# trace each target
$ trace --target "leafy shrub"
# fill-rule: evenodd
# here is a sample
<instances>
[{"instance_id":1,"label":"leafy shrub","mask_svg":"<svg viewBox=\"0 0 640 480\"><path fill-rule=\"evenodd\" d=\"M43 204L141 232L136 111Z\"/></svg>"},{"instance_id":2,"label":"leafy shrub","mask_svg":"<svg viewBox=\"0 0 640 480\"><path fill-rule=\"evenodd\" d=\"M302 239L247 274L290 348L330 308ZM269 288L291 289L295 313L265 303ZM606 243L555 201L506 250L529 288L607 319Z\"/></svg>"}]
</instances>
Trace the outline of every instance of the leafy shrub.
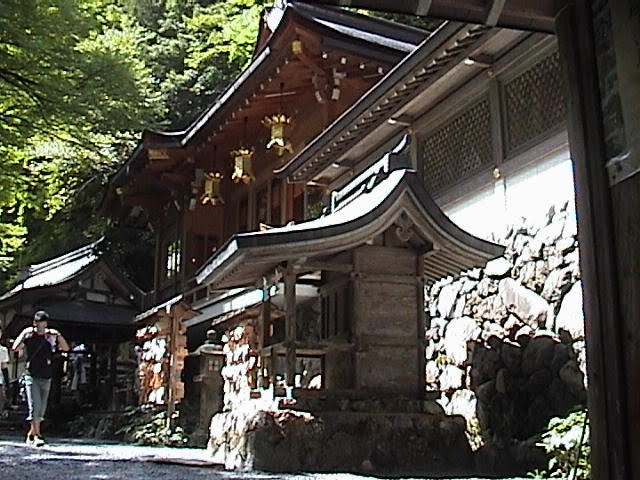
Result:
<instances>
[{"instance_id":1,"label":"leafy shrub","mask_svg":"<svg viewBox=\"0 0 640 480\"><path fill-rule=\"evenodd\" d=\"M563 478L573 480L590 480L590 459L589 428L587 422L587 410L579 410L571 413L564 417L557 417L550 420L546 430L541 436L539 445L543 447L549 456L548 469L541 471L535 471L529 475L535 478Z\"/></svg>"},{"instance_id":2,"label":"leafy shrub","mask_svg":"<svg viewBox=\"0 0 640 480\"><path fill-rule=\"evenodd\" d=\"M169 424L166 411L157 409L147 410L140 408L129 410L125 415L125 425L116 432L117 435L122 435L124 441L142 445L184 446L188 442L188 438L181 426L177 425L177 411L174 415L174 418L171 427Z\"/></svg>"}]
</instances>

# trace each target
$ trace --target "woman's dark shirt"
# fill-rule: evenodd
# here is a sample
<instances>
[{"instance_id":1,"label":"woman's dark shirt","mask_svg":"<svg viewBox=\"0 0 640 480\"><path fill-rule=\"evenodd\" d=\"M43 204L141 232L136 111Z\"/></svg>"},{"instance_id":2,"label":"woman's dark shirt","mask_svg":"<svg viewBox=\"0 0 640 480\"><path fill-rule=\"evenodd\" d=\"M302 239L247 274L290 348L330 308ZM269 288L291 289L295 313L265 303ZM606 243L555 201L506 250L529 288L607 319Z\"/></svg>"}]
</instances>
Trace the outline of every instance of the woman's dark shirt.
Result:
<instances>
[{"instance_id":1,"label":"woman's dark shirt","mask_svg":"<svg viewBox=\"0 0 640 480\"><path fill-rule=\"evenodd\" d=\"M24 341L27 353L28 370L33 377L48 379L52 377L53 370L52 365L53 348L48 338L51 334L39 335L34 333L27 337Z\"/></svg>"}]
</instances>

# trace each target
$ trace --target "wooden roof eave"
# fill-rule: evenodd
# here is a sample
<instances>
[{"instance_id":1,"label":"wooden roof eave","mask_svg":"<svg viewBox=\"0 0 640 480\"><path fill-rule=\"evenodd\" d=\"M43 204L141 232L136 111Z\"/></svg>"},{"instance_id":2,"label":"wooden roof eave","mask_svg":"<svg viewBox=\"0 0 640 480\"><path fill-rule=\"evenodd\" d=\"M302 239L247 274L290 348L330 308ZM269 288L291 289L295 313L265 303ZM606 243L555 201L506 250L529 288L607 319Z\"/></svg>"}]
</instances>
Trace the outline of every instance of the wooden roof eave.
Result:
<instances>
[{"instance_id":1,"label":"wooden roof eave","mask_svg":"<svg viewBox=\"0 0 640 480\"><path fill-rule=\"evenodd\" d=\"M564 3L556 0L538 0L534 2L527 0L510 0L506 1L486 0L482 1L474 0L430 0L429 2L415 1L400 2L396 0L313 0L315 4L349 6L353 8L360 8L395 13L402 13L436 18L451 19L461 22L493 25L501 27L537 31L545 33L554 33L554 20Z\"/></svg>"},{"instance_id":2,"label":"wooden roof eave","mask_svg":"<svg viewBox=\"0 0 640 480\"><path fill-rule=\"evenodd\" d=\"M492 62L490 69L494 76L504 73L515 59L534 48L548 48L553 42L552 37L542 34L531 34L505 29L490 29L482 27L475 31L476 39L458 50L456 46L459 36L453 37L434 53L412 68L405 69L405 75L396 83L384 79L339 119L340 123L335 133L329 129L316 139L316 146L300 153L299 158L293 158L290 163L299 162L297 169L292 165L286 165L276 173L280 176L289 175L290 181L297 182L322 181L326 183L342 184L349 176L368 166L367 159L381 144L409 131L419 131L428 115L434 118L443 118L444 113L439 106L452 92L462 95L481 85L488 85L492 77L486 74L488 65L472 68L462 61L467 58L489 58ZM441 65L430 73L430 66L425 69L425 65ZM403 69L405 62L396 68L395 72ZM376 97L379 88L382 92L382 97ZM289 166L293 173L283 171ZM417 50L412 56L419 56Z\"/></svg>"},{"instance_id":3,"label":"wooden roof eave","mask_svg":"<svg viewBox=\"0 0 640 480\"><path fill-rule=\"evenodd\" d=\"M107 258L101 258L100 261L105 267L107 275L112 283L111 286L119 291L123 297L125 297L132 303L138 307L142 305L143 297L144 299L145 292L124 275L118 273L118 271L114 264Z\"/></svg>"},{"instance_id":4,"label":"wooden roof eave","mask_svg":"<svg viewBox=\"0 0 640 480\"><path fill-rule=\"evenodd\" d=\"M39 263L28 265L26 271L28 274L21 279L14 287L0 296L0 301L10 298L14 295L9 295L12 291L22 285L21 291L25 291L37 287L55 285L69 279L75 278L88 268L94 265L100 260L97 250L98 246L104 241L104 237L101 237L93 242L66 253ZM67 268L62 272L69 272L69 266L76 269L53 284L49 283L42 285L39 284L27 289L24 288L25 284L37 277L40 277L40 283L46 280L51 281L56 278L56 270L60 274L60 269Z\"/></svg>"},{"instance_id":5,"label":"wooden roof eave","mask_svg":"<svg viewBox=\"0 0 640 480\"><path fill-rule=\"evenodd\" d=\"M291 2L288 6L294 9L302 16L313 20L317 23L321 23L326 20L332 23L336 26L340 25L345 26L352 27L357 30L368 32L400 42L418 44L423 40L426 30L419 28L394 22L378 17L365 15L341 8L331 7L320 7L309 2L299 2L295 3ZM351 37L358 37L359 33L354 33Z\"/></svg>"},{"instance_id":6,"label":"wooden roof eave","mask_svg":"<svg viewBox=\"0 0 640 480\"><path fill-rule=\"evenodd\" d=\"M132 323L139 326L142 325L150 325L165 317L177 317L181 319L181 321L195 317L199 312L191 308L189 304L183 300L183 295L181 294L164 302L154 306L139 314L132 320Z\"/></svg>"},{"instance_id":7,"label":"wooden roof eave","mask_svg":"<svg viewBox=\"0 0 640 480\"><path fill-rule=\"evenodd\" d=\"M81 269L71 276L57 283L37 286L19 290L9 297L0 300L0 307L6 307L18 301L23 301L30 298L41 298L56 292L67 290L74 287L79 281L91 275L93 275L96 269L101 269L107 276L110 286L116 290L133 305L138 306L142 300L143 292L138 287L129 280L121 275L117 274L111 263L103 258L99 258Z\"/></svg>"},{"instance_id":8,"label":"wooden roof eave","mask_svg":"<svg viewBox=\"0 0 640 480\"><path fill-rule=\"evenodd\" d=\"M263 47L255 53L253 58L249 65L219 96L212 105L208 108L185 129L177 131L145 131L147 142L144 147L184 147L196 137L202 129L217 117L225 117L225 111L240 105L229 106L230 101L233 97L238 96L238 92L246 88L247 81L256 75L260 69L265 68L264 64L283 61L284 57L273 53L279 51L273 47L280 36L286 35L280 32L287 29L289 18L281 20L281 25L285 26L270 34L264 42ZM243 99L251 95L249 94L241 95ZM253 86L258 82L256 79Z\"/></svg>"},{"instance_id":9,"label":"wooden roof eave","mask_svg":"<svg viewBox=\"0 0 640 480\"><path fill-rule=\"evenodd\" d=\"M465 26L450 23L443 26L394 69L371 90L332 124L323 134L319 136L287 164L274 172L281 177L287 177L294 182L306 182L324 175L329 167L349 158L365 139L375 138L378 143L381 138L390 138L406 129L406 123L399 122L392 124L387 123L390 118L402 118L401 114L426 89L448 73L455 66L461 64L462 60L478 49L496 35L500 31L482 26ZM354 165L345 165L350 169Z\"/></svg>"},{"instance_id":10,"label":"wooden roof eave","mask_svg":"<svg viewBox=\"0 0 640 480\"><path fill-rule=\"evenodd\" d=\"M290 54L289 49L290 42L297 37L296 28L303 28L324 38L339 42L342 47L348 49L356 48L355 52L363 53L364 49L372 56L388 62L395 63L405 56L407 52L403 52L384 46L375 46L362 39L351 37L311 20L299 12L300 6L295 4L289 4L285 10L277 29L266 39L264 46L256 55L251 63L221 95L217 101L186 130L178 132L149 132L149 139L155 141L154 146L159 147L164 145L168 147L179 146L183 147L195 139L206 126L213 123L217 117L220 122L230 116L232 112L242 105L245 99L252 95L260 82L264 80L277 66L281 65Z\"/></svg>"},{"instance_id":11,"label":"wooden roof eave","mask_svg":"<svg viewBox=\"0 0 640 480\"><path fill-rule=\"evenodd\" d=\"M116 188L126 183L132 169L147 162L146 152L150 148L183 148L215 115L220 115L221 106L238 90L238 85L242 85L245 81L269 56L271 52L269 45L272 35L268 40L266 45L245 71L225 90L212 106L207 109L186 129L178 131L157 131L148 129L142 132L141 140L134 151L111 178L100 206L100 215L109 216L109 212L113 209L113 202L117 200Z\"/></svg>"},{"instance_id":12,"label":"wooden roof eave","mask_svg":"<svg viewBox=\"0 0 640 480\"><path fill-rule=\"evenodd\" d=\"M380 203L364 214L343 222L332 223L327 221L332 214L325 218L325 222L312 221L301 224L294 230L283 227L264 232L235 235L196 274L197 283L206 283L216 288L228 288L236 286L253 284L264 273L285 261L324 256L357 247L392 226L404 212L409 218L418 235L441 250L449 261L460 265L461 269L451 268L453 271L477 266L503 253L503 247L477 238L462 230L449 220L430 197L413 171L404 171L402 178L389 194Z\"/></svg>"},{"instance_id":13,"label":"wooden roof eave","mask_svg":"<svg viewBox=\"0 0 640 480\"><path fill-rule=\"evenodd\" d=\"M367 47L368 42L353 38L324 26L319 22L315 23L302 13L303 6L289 3L277 28L263 42L263 46L256 54L250 64L207 110L186 129L178 131L165 131L145 130L142 135L142 139L137 148L111 179L101 204L100 211L102 215L109 216L117 197L115 190L118 186L125 184L132 168L147 162L146 152L150 149L182 149L201 135L204 128L215 129L238 108L248 98L253 94L261 81L290 55L289 48L290 41L296 37L296 25L338 42L342 39L341 45L345 47L354 41L359 49ZM390 59L395 63L405 54L380 45L378 56ZM414 33L410 27L402 27L409 35L406 40L417 37L417 28ZM374 51L371 46L368 50Z\"/></svg>"},{"instance_id":14,"label":"wooden roof eave","mask_svg":"<svg viewBox=\"0 0 640 480\"><path fill-rule=\"evenodd\" d=\"M115 209L114 204L118 198L116 191L117 188L125 184L129 179L130 172L133 166L143 160L144 146L140 140L129 157L110 178L107 186L103 195L98 210L100 216L109 217L112 211Z\"/></svg>"},{"instance_id":15,"label":"wooden roof eave","mask_svg":"<svg viewBox=\"0 0 640 480\"><path fill-rule=\"evenodd\" d=\"M409 51L388 46L376 44L359 37L354 37L343 34L327 26L315 24L310 20L303 17L298 20L299 28L303 28L308 32L312 32L319 33L322 40L322 44L328 48L333 48L359 56L374 59L389 64L395 64L407 55ZM429 32L425 30L425 39Z\"/></svg>"},{"instance_id":16,"label":"wooden roof eave","mask_svg":"<svg viewBox=\"0 0 640 480\"><path fill-rule=\"evenodd\" d=\"M73 287L79 278L94 268L98 260L97 260L83 268L71 276L57 283L36 286L27 288L23 288L15 292L11 295L0 300L0 308L10 305L16 300L24 301L27 298L40 298L48 294L47 292L53 293L58 291L62 291Z\"/></svg>"},{"instance_id":17,"label":"wooden roof eave","mask_svg":"<svg viewBox=\"0 0 640 480\"><path fill-rule=\"evenodd\" d=\"M434 58L445 45L464 35L473 27L451 22L442 25L409 55L386 75L382 80L359 101L346 111L320 135L311 142L285 165L274 171L279 177L289 177L294 181L303 181L308 180L325 165L332 163L335 157L333 153L339 142L352 141L350 137L359 137L362 133L353 134L347 131L354 130L354 125L362 125L369 124L374 116L371 112L378 105L384 105L386 115L384 119L376 122L385 121L390 114L386 105L392 102L388 99L393 95L393 87L413 77L426 73L427 68Z\"/></svg>"},{"instance_id":18,"label":"wooden roof eave","mask_svg":"<svg viewBox=\"0 0 640 480\"><path fill-rule=\"evenodd\" d=\"M181 131L162 132L149 130L145 132L146 137L145 146L163 147L183 147L192 140L207 123L217 116L225 116L225 107L232 110L241 104L255 90L255 86L260 80L256 80L251 84L251 77L258 75L260 70L270 71L280 64L289 53L288 49L290 41L296 37L295 26L300 25L308 31L312 31L327 39L331 38L337 41L343 40L341 44L346 50L355 48L354 52L362 52L365 48L373 57L373 52L379 52L375 56L395 63L408 53L383 45L374 45L370 42L339 32L319 22L315 22L301 12L302 5L293 3L287 5L277 29L270 34L264 41L264 46L256 53L252 62L220 96L218 100L186 129ZM405 42L416 41L419 29L403 26L397 30L412 31L411 39L407 38ZM233 97L240 97L236 105L228 105ZM239 93L249 88L249 92ZM425 36L429 32L424 31ZM265 76L269 74L262 72Z\"/></svg>"}]
</instances>

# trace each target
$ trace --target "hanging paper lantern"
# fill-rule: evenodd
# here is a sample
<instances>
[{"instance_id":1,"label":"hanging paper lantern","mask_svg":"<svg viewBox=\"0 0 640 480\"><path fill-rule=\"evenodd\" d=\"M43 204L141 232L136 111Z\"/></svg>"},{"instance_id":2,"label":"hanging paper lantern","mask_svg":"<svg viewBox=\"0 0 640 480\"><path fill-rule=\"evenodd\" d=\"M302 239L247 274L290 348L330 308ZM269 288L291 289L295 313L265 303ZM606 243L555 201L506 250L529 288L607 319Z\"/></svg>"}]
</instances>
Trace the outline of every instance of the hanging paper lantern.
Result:
<instances>
[{"instance_id":1,"label":"hanging paper lantern","mask_svg":"<svg viewBox=\"0 0 640 480\"><path fill-rule=\"evenodd\" d=\"M231 152L231 156L233 157L234 165L234 170L232 176L232 180L236 183L241 181L246 184L247 184L254 180L255 178L252 171L252 158L254 153L253 149L245 147L240 147L240 148Z\"/></svg>"},{"instance_id":2,"label":"hanging paper lantern","mask_svg":"<svg viewBox=\"0 0 640 480\"><path fill-rule=\"evenodd\" d=\"M204 192L201 198L201 203L205 204L209 203L213 206L224 205L224 201L221 194L221 187L220 187L223 176L220 172L204 173L204 184L203 188Z\"/></svg>"},{"instance_id":3,"label":"hanging paper lantern","mask_svg":"<svg viewBox=\"0 0 640 480\"><path fill-rule=\"evenodd\" d=\"M262 123L268 128L270 128L270 140L265 147L268 149L274 148L279 156L283 155L285 151L293 154L293 148L290 140L286 136L287 131L291 124L291 118L281 113L265 117Z\"/></svg>"}]
</instances>

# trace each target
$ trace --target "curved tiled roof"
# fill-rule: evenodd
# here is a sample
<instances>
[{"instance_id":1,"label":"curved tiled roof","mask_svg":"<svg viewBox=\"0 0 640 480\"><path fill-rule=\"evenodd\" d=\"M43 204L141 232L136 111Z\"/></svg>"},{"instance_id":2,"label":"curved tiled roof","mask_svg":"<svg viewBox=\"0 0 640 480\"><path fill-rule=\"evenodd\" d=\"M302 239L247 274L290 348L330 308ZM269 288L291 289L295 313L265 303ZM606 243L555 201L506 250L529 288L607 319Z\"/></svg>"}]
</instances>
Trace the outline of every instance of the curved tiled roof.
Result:
<instances>
[{"instance_id":1,"label":"curved tiled roof","mask_svg":"<svg viewBox=\"0 0 640 480\"><path fill-rule=\"evenodd\" d=\"M144 163L146 150L156 148L181 148L197 142L197 137L217 128L232 114L234 110L255 92L256 85L269 75L274 66L285 60L288 54L287 49L277 45L288 30L285 26L293 21L302 22L342 48L349 48L358 53L364 49L388 60L394 64L402 59L429 35L428 31L352 12L339 8L312 5L289 1L280 9L273 8L270 14L274 19L270 23L273 30L264 42L259 42L261 46L248 66L205 111L185 129L176 131L167 131L145 130L142 135L142 139L127 160L110 179L109 184L101 203L101 211L105 211L116 187L125 182L136 165Z\"/></svg>"},{"instance_id":2,"label":"curved tiled roof","mask_svg":"<svg viewBox=\"0 0 640 480\"><path fill-rule=\"evenodd\" d=\"M355 41L367 43L398 52L402 56L414 50L428 35L428 31L364 15L351 12L338 8L314 6L300 2L287 2L283 10L273 8L271 12L278 11L278 21L273 23L276 28L287 15L296 15L318 26ZM202 115L183 131L171 131L167 132L153 131L146 131L149 135L177 146L183 146L192 139L195 135L237 91L244 82L272 55L276 52L267 44L253 59L249 65L238 77Z\"/></svg>"},{"instance_id":3,"label":"curved tiled roof","mask_svg":"<svg viewBox=\"0 0 640 480\"><path fill-rule=\"evenodd\" d=\"M308 222L261 231L234 235L196 274L198 283L207 283L216 288L225 288L242 285L249 285L282 262L304 258L322 257L362 245L390 227L403 215L411 222L413 231L428 244L433 244L432 250L425 255L425 275L428 282L473 267L483 265L487 260L501 255L504 248L476 237L462 230L451 221L434 202L413 170L402 169L388 173L385 178L368 191L362 193L344 207L325 216Z\"/></svg>"},{"instance_id":4,"label":"curved tiled roof","mask_svg":"<svg viewBox=\"0 0 640 480\"><path fill-rule=\"evenodd\" d=\"M14 287L0 297L0 301L5 300L25 290L27 290L56 285L64 282L72 278L90 265L97 261L99 257L96 253L96 248L104 240L101 237L99 240L68 253L39 264L30 265L25 272L21 281Z\"/></svg>"}]
</instances>

